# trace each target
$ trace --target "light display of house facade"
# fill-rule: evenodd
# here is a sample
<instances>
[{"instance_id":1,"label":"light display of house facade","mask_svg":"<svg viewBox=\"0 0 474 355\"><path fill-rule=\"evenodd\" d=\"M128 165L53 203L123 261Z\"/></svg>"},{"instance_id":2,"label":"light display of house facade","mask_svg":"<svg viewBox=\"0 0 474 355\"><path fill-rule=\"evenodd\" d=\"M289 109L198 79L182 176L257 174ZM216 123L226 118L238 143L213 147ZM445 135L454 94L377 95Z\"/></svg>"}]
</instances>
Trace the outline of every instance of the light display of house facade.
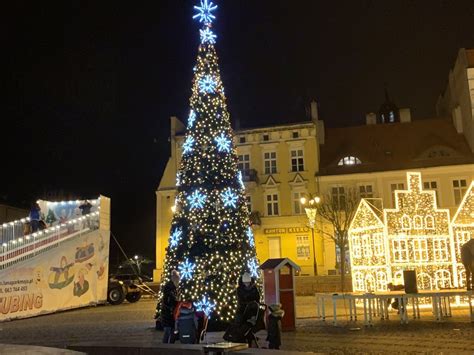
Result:
<instances>
[{"instance_id":1,"label":"light display of house facade","mask_svg":"<svg viewBox=\"0 0 474 355\"><path fill-rule=\"evenodd\" d=\"M423 190L422 185L421 172L407 172L408 190L395 190L395 208L391 209L378 208L374 200L362 199L349 229L349 245L353 288L354 292L363 291L386 291L388 283L403 284L403 270L416 270L418 288L423 290L465 287L465 271L460 259L460 246L474 236L474 181L469 187L457 211L451 219L449 209L441 209L437 207L435 190Z\"/></svg>"}]
</instances>

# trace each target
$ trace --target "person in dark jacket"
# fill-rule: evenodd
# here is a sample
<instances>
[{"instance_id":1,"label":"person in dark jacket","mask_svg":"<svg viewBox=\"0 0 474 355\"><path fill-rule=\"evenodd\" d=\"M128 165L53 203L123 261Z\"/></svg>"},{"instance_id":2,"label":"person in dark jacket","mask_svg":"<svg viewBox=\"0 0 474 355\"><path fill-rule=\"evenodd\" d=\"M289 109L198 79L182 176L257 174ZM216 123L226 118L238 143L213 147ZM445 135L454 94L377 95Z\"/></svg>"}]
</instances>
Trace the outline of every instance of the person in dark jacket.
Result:
<instances>
[{"instance_id":1,"label":"person in dark jacket","mask_svg":"<svg viewBox=\"0 0 474 355\"><path fill-rule=\"evenodd\" d=\"M36 202L31 205L31 207L29 215L30 220L31 232L34 233L38 231L39 229L41 217L41 210L39 204Z\"/></svg>"},{"instance_id":2,"label":"person in dark jacket","mask_svg":"<svg viewBox=\"0 0 474 355\"><path fill-rule=\"evenodd\" d=\"M269 349L279 349L281 342L281 321L284 315L284 311L281 308L281 304L274 304L269 306L270 314L268 318L267 340L269 343Z\"/></svg>"},{"instance_id":3,"label":"person in dark jacket","mask_svg":"<svg viewBox=\"0 0 474 355\"><path fill-rule=\"evenodd\" d=\"M236 317L236 321L239 323L244 320L244 314L247 306L253 302L260 303L260 294L256 286L255 281L251 277L250 273L244 273L242 277L237 290L238 304L237 312Z\"/></svg>"},{"instance_id":4,"label":"person in dark jacket","mask_svg":"<svg viewBox=\"0 0 474 355\"><path fill-rule=\"evenodd\" d=\"M163 296L161 306L161 321L164 331L163 339L163 343L174 343L175 339L174 334L175 323L174 316L174 311L177 304L179 300L178 288L180 277L178 271L174 270L171 273L171 280L164 284L163 289Z\"/></svg>"}]
</instances>

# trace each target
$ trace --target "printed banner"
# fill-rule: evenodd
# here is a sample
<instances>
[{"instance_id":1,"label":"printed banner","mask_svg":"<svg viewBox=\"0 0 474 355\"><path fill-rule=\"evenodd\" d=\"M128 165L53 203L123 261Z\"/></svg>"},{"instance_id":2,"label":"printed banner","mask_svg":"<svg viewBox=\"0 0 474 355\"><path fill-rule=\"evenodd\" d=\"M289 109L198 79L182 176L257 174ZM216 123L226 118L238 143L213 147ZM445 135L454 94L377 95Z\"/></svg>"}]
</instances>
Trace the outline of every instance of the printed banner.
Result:
<instances>
[{"instance_id":1,"label":"printed banner","mask_svg":"<svg viewBox=\"0 0 474 355\"><path fill-rule=\"evenodd\" d=\"M0 272L0 321L17 318L22 318L105 302L107 296L110 231L95 230L65 241L49 250L17 264Z\"/></svg>"}]
</instances>

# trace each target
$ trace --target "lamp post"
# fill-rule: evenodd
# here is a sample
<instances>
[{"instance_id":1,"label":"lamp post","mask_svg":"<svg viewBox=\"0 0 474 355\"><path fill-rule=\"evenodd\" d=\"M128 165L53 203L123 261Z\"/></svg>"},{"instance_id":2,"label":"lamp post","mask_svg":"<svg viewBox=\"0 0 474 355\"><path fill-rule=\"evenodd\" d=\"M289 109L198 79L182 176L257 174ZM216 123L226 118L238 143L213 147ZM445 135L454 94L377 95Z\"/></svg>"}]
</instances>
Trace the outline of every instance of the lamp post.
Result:
<instances>
[{"instance_id":1,"label":"lamp post","mask_svg":"<svg viewBox=\"0 0 474 355\"><path fill-rule=\"evenodd\" d=\"M316 253L314 233L314 229L316 221L317 211L317 206L320 202L320 197L316 196L309 195L308 198L302 197L300 200L301 205L305 208L306 215L308 219L308 225L311 230L312 234L313 254L313 263L314 273L315 277L318 273L317 270Z\"/></svg>"}]
</instances>

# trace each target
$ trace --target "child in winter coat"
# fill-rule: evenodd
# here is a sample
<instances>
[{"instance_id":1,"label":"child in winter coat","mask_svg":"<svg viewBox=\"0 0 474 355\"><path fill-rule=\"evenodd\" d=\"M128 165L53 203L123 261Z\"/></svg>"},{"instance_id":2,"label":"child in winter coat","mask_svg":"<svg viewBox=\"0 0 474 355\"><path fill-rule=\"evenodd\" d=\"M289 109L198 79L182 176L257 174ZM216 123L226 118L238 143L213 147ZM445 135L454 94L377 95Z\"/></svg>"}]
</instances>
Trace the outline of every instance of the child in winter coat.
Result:
<instances>
[{"instance_id":1,"label":"child in winter coat","mask_svg":"<svg viewBox=\"0 0 474 355\"><path fill-rule=\"evenodd\" d=\"M281 308L281 304L274 304L269 306L270 314L268 319L267 341L269 342L269 349L279 349L281 342L281 321L284 315L284 311Z\"/></svg>"}]
</instances>

